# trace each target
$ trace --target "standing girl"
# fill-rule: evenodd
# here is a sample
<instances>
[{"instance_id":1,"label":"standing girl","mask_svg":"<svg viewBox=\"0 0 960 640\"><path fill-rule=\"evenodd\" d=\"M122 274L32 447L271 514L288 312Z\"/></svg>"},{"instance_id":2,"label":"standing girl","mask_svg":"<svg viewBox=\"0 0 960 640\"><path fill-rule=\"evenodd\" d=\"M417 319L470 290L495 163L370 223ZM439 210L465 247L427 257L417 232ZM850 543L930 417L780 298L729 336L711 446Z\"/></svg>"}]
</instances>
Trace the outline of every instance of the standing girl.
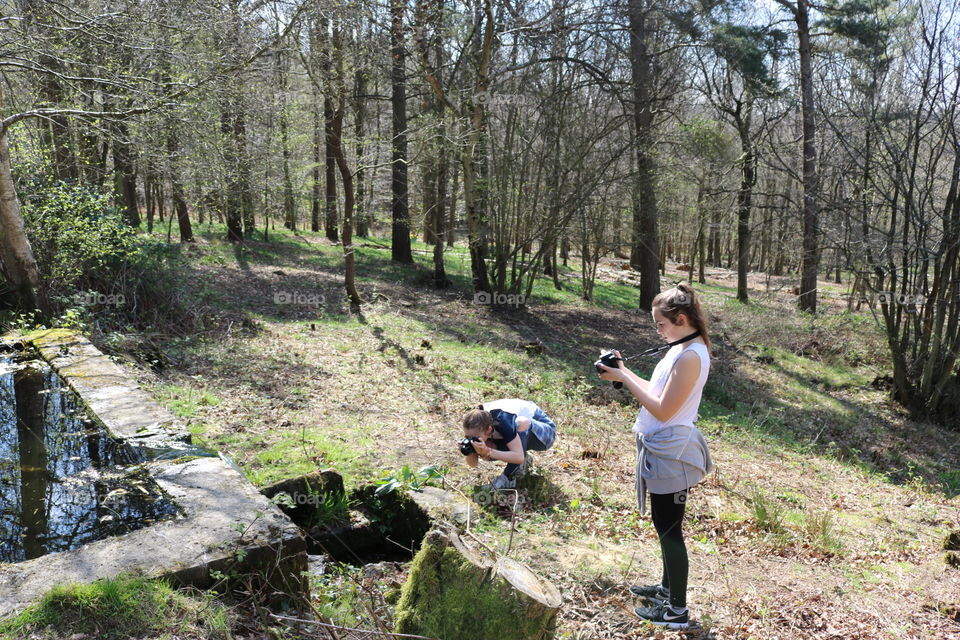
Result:
<instances>
[{"instance_id":1,"label":"standing girl","mask_svg":"<svg viewBox=\"0 0 960 640\"><path fill-rule=\"evenodd\" d=\"M713 468L706 442L695 424L703 388L709 373L710 359L707 321L694 290L688 284L680 283L675 287L660 293L652 301L652 315L658 334L672 345L654 370L649 381L644 380L618 362L618 368L601 367L600 378L623 383L642 406L634 426L638 454L636 484L640 512L645 513L646 492L650 493L651 517L659 538L662 555L663 572L660 584L631 587L631 592L644 598L650 606L634 609L640 618L671 629L681 629L689 626L689 614L686 604L688 559L682 532L682 522L689 489L703 479Z\"/></svg>"}]
</instances>

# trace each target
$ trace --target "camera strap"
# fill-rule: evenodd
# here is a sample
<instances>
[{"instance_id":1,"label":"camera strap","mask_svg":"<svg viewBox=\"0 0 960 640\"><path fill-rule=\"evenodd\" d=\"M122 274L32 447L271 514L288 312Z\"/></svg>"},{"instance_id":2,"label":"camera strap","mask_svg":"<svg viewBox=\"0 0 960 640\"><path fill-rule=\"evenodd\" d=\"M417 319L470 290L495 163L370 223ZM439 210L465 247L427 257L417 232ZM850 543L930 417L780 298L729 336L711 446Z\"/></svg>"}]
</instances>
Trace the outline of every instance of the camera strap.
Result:
<instances>
[{"instance_id":1,"label":"camera strap","mask_svg":"<svg viewBox=\"0 0 960 640\"><path fill-rule=\"evenodd\" d=\"M689 341L701 335L700 331L698 330L691 334L680 339L661 346L649 349L637 354L627 357L622 357L622 360L625 361L640 357L653 355L669 349L675 346Z\"/></svg>"}]
</instances>

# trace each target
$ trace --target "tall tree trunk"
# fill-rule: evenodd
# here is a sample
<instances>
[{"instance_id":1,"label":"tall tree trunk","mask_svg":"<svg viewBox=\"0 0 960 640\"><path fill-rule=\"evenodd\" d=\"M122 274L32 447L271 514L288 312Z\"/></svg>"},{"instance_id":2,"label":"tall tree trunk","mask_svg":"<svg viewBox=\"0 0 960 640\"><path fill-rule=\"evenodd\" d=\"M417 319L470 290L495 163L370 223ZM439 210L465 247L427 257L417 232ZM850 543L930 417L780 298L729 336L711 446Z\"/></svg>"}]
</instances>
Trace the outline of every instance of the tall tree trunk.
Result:
<instances>
[{"instance_id":1,"label":"tall tree trunk","mask_svg":"<svg viewBox=\"0 0 960 640\"><path fill-rule=\"evenodd\" d=\"M352 174L347 163L342 141L343 122L346 98L344 71L339 25L333 24L332 53L335 59L335 76L332 83L336 98L336 107L333 114L331 133L331 149L341 176L344 194L344 209L342 238L345 261L345 289L352 306L356 308L360 306L361 300L356 287L355 276L356 272L354 248L352 244L354 202L355 194Z\"/></svg>"},{"instance_id":2,"label":"tall tree trunk","mask_svg":"<svg viewBox=\"0 0 960 640\"><path fill-rule=\"evenodd\" d=\"M628 0L631 71L633 86L635 138L635 150L637 158L637 192L632 233L631 266L640 271L640 292L639 307L644 310L650 310L653 298L660 292L659 275L658 217L656 191L656 166L651 151L654 146L652 97L653 85L651 58L648 48L647 8L645 0Z\"/></svg>"},{"instance_id":3,"label":"tall tree trunk","mask_svg":"<svg viewBox=\"0 0 960 640\"><path fill-rule=\"evenodd\" d=\"M144 175L144 185L145 205L147 220L147 229L148 233L152 233L154 228L154 221L156 210L153 191L153 184L156 179L156 169L148 163Z\"/></svg>"},{"instance_id":4,"label":"tall tree trunk","mask_svg":"<svg viewBox=\"0 0 960 640\"><path fill-rule=\"evenodd\" d=\"M133 227L139 226L141 219L138 204L136 185L136 172L133 160L134 150L129 138L129 129L124 121L117 121L114 126L113 152L115 188L116 198L122 203L126 221Z\"/></svg>"},{"instance_id":5,"label":"tall tree trunk","mask_svg":"<svg viewBox=\"0 0 960 640\"><path fill-rule=\"evenodd\" d=\"M180 241L184 243L195 241L192 231L192 227L185 198L183 185L178 172L179 142L176 123L170 122L167 127L168 178L171 186L171 194L174 211L177 215Z\"/></svg>"},{"instance_id":6,"label":"tall tree trunk","mask_svg":"<svg viewBox=\"0 0 960 640\"><path fill-rule=\"evenodd\" d=\"M246 111L241 97L245 94L241 91L238 95L237 108L234 125L234 132L238 153L238 176L243 226L243 234L245 238L252 238L256 228L254 213L254 199L252 187L250 160L247 150L246 139Z\"/></svg>"},{"instance_id":7,"label":"tall tree trunk","mask_svg":"<svg viewBox=\"0 0 960 640\"><path fill-rule=\"evenodd\" d=\"M404 0L390 0L391 20L391 28L392 140L392 260L403 263L413 263L410 237L410 222L408 198L407 145L407 129L404 26Z\"/></svg>"},{"instance_id":8,"label":"tall tree trunk","mask_svg":"<svg viewBox=\"0 0 960 640\"><path fill-rule=\"evenodd\" d=\"M439 152L437 160L436 179L436 193L433 220L433 228L435 235L435 241L433 250L434 273L433 278L434 286L438 288L447 287L450 283L446 276L444 256L444 243L446 214L445 205L447 196L446 191L447 182L448 162L446 151L446 146L443 142L445 135L445 126L441 126ZM442 105L438 110L439 117L443 117Z\"/></svg>"},{"instance_id":9,"label":"tall tree trunk","mask_svg":"<svg viewBox=\"0 0 960 640\"><path fill-rule=\"evenodd\" d=\"M288 110L287 69L286 57L281 48L276 55L276 67L281 102L279 112L279 125L281 141L283 177L283 194L284 226L291 231L296 231L297 226L295 201L292 181L290 171L290 164L291 152L289 138ZM269 209L265 206L264 211Z\"/></svg>"},{"instance_id":10,"label":"tall tree trunk","mask_svg":"<svg viewBox=\"0 0 960 640\"><path fill-rule=\"evenodd\" d=\"M313 131L313 143L312 147L313 159L311 197L311 231L319 233L321 226L321 217L322 201L321 176L323 127L320 112L320 103L316 86L313 88L313 107L312 111Z\"/></svg>"},{"instance_id":11,"label":"tall tree trunk","mask_svg":"<svg viewBox=\"0 0 960 640\"><path fill-rule=\"evenodd\" d=\"M240 193L240 183L238 175L238 165L239 161L236 136L234 134L234 122L233 101L232 97L228 96L221 108L221 131L224 137L224 153L228 171L225 208L227 231L227 240L231 242L243 242L242 201ZM160 204L160 214L162 222L163 204L161 199Z\"/></svg>"},{"instance_id":12,"label":"tall tree trunk","mask_svg":"<svg viewBox=\"0 0 960 640\"><path fill-rule=\"evenodd\" d=\"M450 283L445 274L444 245L446 214L448 159L446 142L447 130L445 119L445 108L440 98L433 93L429 93L428 103L433 116L439 124L433 151L432 187L434 191L432 195L433 207L430 226L433 243L433 258L434 266L433 283L436 288L446 288ZM434 30L431 48L435 57L435 63L438 68L443 65L444 4L445 0L436 0L433 15Z\"/></svg>"},{"instance_id":13,"label":"tall tree trunk","mask_svg":"<svg viewBox=\"0 0 960 640\"><path fill-rule=\"evenodd\" d=\"M355 105L354 103L355 115L354 129L357 169L355 179L356 186L355 209L354 219L358 236L365 237L369 236L369 222L364 200L365 188L364 183L365 173L363 167L364 133L364 127L367 118L366 99L368 72L365 68L358 68L355 73L354 83Z\"/></svg>"},{"instance_id":14,"label":"tall tree trunk","mask_svg":"<svg viewBox=\"0 0 960 640\"><path fill-rule=\"evenodd\" d=\"M751 127L753 111L753 97L749 91L736 115L738 132L741 145L740 167L741 171L741 181L737 196L738 214L738 226L737 233L738 247L737 270L737 299L744 303L748 302L747 278L749 266L749 255L751 244L750 217L753 188L756 183L756 161L751 134Z\"/></svg>"},{"instance_id":15,"label":"tall tree trunk","mask_svg":"<svg viewBox=\"0 0 960 640\"><path fill-rule=\"evenodd\" d=\"M14 181L12 174L6 130L0 132L0 267L6 280L12 288L14 298L13 302L20 310L28 311L39 307L44 314L49 313L49 309L35 258L27 236ZM0 82L0 107L3 101L3 84Z\"/></svg>"},{"instance_id":16,"label":"tall tree trunk","mask_svg":"<svg viewBox=\"0 0 960 640\"><path fill-rule=\"evenodd\" d=\"M460 183L459 176L460 164L456 162L452 162L452 172L448 210L448 218L446 226L447 231L446 236L447 247L451 248L455 245L456 237L455 227L457 220L456 214L459 189Z\"/></svg>"},{"instance_id":17,"label":"tall tree trunk","mask_svg":"<svg viewBox=\"0 0 960 640\"><path fill-rule=\"evenodd\" d=\"M816 163L815 120L811 43L809 23L809 0L797 0L795 19L797 25L799 45L803 145L803 236L799 309L815 313L817 303L817 275L819 263L819 223L817 207L817 197L819 185Z\"/></svg>"},{"instance_id":18,"label":"tall tree trunk","mask_svg":"<svg viewBox=\"0 0 960 640\"><path fill-rule=\"evenodd\" d=\"M329 35L329 19L325 17L320 22L320 37L323 75L325 84L324 99L325 162L325 227L326 237L332 242L338 242L339 238L338 226L336 176L337 167L332 141L335 112L335 107L332 97L333 91L330 85L332 76L331 67L332 53Z\"/></svg>"}]
</instances>

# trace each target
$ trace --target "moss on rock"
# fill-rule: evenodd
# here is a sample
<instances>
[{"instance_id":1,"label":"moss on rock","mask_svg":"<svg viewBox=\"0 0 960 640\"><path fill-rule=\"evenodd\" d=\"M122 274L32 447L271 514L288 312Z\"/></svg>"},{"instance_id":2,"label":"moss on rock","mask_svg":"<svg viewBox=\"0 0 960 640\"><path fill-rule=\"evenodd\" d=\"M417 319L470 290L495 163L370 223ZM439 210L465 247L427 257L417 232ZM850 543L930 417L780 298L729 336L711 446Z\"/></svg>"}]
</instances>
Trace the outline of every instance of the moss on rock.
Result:
<instances>
[{"instance_id":1,"label":"moss on rock","mask_svg":"<svg viewBox=\"0 0 960 640\"><path fill-rule=\"evenodd\" d=\"M553 585L538 578L525 566L506 558L495 558L491 554L465 546L453 529L429 532L419 552L413 561L408 579L403 587L396 612L396 632L459 640L538 640L552 638L561 597Z\"/></svg>"}]
</instances>

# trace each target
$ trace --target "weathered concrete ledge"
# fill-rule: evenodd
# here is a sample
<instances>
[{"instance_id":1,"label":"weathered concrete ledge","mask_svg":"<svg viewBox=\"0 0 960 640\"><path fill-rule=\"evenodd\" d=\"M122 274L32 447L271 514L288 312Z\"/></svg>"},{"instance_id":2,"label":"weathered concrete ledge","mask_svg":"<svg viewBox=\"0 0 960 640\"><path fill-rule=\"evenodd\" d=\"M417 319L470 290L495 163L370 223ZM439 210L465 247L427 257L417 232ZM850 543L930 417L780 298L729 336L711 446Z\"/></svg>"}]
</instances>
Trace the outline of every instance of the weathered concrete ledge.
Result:
<instances>
[{"instance_id":1,"label":"weathered concrete ledge","mask_svg":"<svg viewBox=\"0 0 960 640\"><path fill-rule=\"evenodd\" d=\"M143 391L128 370L113 361L82 336L71 331L62 329L35 330L20 339L36 349L41 357L49 363L76 393L91 415L97 420L114 436L136 447L160 448L190 443L189 430L167 410L158 404L149 393Z\"/></svg>"},{"instance_id":2,"label":"weathered concrete ledge","mask_svg":"<svg viewBox=\"0 0 960 640\"><path fill-rule=\"evenodd\" d=\"M256 571L274 589L296 596L306 592L303 574L307 569L306 543L300 529L222 457L218 456L144 462L150 476L179 508L183 516L119 536L99 540L70 551L53 553L25 562L0 565L0 617L17 612L58 583L85 582L130 571L150 577L165 577L177 584L207 587L215 582L215 572L237 576ZM91 412L113 436L134 446L163 447L175 443L189 448L189 434L175 418L138 386L131 376L80 336L61 330L31 333L20 340L34 346L76 393Z\"/></svg>"}]
</instances>

